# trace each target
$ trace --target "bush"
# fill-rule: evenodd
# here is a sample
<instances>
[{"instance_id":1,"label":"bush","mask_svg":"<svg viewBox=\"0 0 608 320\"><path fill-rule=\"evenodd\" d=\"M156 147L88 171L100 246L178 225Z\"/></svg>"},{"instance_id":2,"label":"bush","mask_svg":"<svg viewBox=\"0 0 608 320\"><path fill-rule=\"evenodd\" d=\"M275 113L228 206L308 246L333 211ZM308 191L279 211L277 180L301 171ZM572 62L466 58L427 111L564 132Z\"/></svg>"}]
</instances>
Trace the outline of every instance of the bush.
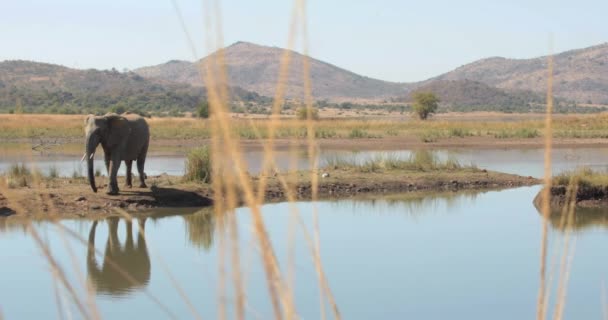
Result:
<instances>
[{"instance_id":1,"label":"bush","mask_svg":"<svg viewBox=\"0 0 608 320\"><path fill-rule=\"evenodd\" d=\"M298 119L303 120L309 119L308 118L308 111L306 107L304 107L298 109L297 114ZM318 109L314 108L311 108L311 119L316 120L320 119L319 118Z\"/></svg>"},{"instance_id":2,"label":"bush","mask_svg":"<svg viewBox=\"0 0 608 320\"><path fill-rule=\"evenodd\" d=\"M205 118L203 119L209 118L209 105L207 101L204 101L200 103L198 108L197 111L197 116L200 118Z\"/></svg>"},{"instance_id":3,"label":"bush","mask_svg":"<svg viewBox=\"0 0 608 320\"><path fill-rule=\"evenodd\" d=\"M422 120L428 119L428 116L437 111L439 100L432 92L417 92L412 95L414 101L413 106L413 110L416 115Z\"/></svg>"},{"instance_id":4,"label":"bush","mask_svg":"<svg viewBox=\"0 0 608 320\"><path fill-rule=\"evenodd\" d=\"M185 165L186 171L184 175L184 181L197 181L205 183L211 182L212 171L211 156L211 149L207 146L202 147L191 150L187 157Z\"/></svg>"}]
</instances>

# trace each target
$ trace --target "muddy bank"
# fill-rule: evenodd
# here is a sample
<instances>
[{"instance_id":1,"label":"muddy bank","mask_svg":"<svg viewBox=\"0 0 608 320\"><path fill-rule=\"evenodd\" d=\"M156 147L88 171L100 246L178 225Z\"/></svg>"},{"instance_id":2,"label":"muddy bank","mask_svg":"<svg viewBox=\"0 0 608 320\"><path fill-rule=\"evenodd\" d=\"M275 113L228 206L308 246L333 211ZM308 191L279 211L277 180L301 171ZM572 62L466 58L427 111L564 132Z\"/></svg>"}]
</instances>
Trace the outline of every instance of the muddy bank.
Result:
<instances>
[{"instance_id":1,"label":"muddy bank","mask_svg":"<svg viewBox=\"0 0 608 320\"><path fill-rule=\"evenodd\" d=\"M213 205L214 197L211 185L207 184L182 182L180 177L161 175L147 178L150 188L121 188L119 196L109 196L104 193L107 180L99 179L99 193L93 193L84 179L58 178L31 186L12 189L1 187L0 206L7 214L16 217L90 217L114 215L119 214L116 208L121 208L129 212L143 212L152 208L201 207ZM319 173L319 199L333 199L353 197L361 195L387 194L409 192L434 191L485 190L535 185L541 182L535 178L475 169L459 169L440 171L412 171L394 170L383 172L360 173L349 170L331 170ZM309 172L298 172L279 176L269 176L264 196L266 202L278 202L288 200L287 193L280 183L280 177L285 178L296 200L309 200L313 197ZM251 184L256 187L260 176L251 176ZM119 186L125 182L119 176Z\"/></svg>"},{"instance_id":2,"label":"muddy bank","mask_svg":"<svg viewBox=\"0 0 608 320\"><path fill-rule=\"evenodd\" d=\"M584 185L580 185L577 192L575 200L576 204L576 207L585 208L608 208L608 188L606 187ZM553 211L558 211L566 205L568 201L567 194L567 186L552 186L550 191L551 195L550 200L550 205ZM534 199L534 205L538 208L540 208L543 199L542 190L541 190Z\"/></svg>"}]
</instances>

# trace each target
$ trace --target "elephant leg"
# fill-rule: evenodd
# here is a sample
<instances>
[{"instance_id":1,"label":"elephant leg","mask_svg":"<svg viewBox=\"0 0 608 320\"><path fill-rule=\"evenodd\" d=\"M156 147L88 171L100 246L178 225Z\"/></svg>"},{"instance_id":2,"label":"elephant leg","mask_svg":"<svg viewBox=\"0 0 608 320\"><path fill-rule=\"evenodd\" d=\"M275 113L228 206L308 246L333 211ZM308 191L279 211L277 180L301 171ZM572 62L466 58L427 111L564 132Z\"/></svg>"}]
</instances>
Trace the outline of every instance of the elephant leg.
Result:
<instances>
[{"instance_id":1,"label":"elephant leg","mask_svg":"<svg viewBox=\"0 0 608 320\"><path fill-rule=\"evenodd\" d=\"M145 151L141 153L137 160L137 165L140 182L140 188L147 188L147 186L145 182L145 176L144 167L146 156L146 151Z\"/></svg>"},{"instance_id":2,"label":"elephant leg","mask_svg":"<svg viewBox=\"0 0 608 320\"><path fill-rule=\"evenodd\" d=\"M126 168L126 186L130 188L132 188L132 160L125 160Z\"/></svg>"},{"instance_id":3,"label":"elephant leg","mask_svg":"<svg viewBox=\"0 0 608 320\"><path fill-rule=\"evenodd\" d=\"M104 159L107 172L107 175L110 176L110 167L111 153L109 152L104 152Z\"/></svg>"},{"instance_id":4,"label":"elephant leg","mask_svg":"<svg viewBox=\"0 0 608 320\"><path fill-rule=\"evenodd\" d=\"M108 185L108 189L107 194L110 195L116 195L120 192L119 191L117 180L117 176L118 170L120 166L120 158L118 153L114 154L110 162L110 181Z\"/></svg>"}]
</instances>

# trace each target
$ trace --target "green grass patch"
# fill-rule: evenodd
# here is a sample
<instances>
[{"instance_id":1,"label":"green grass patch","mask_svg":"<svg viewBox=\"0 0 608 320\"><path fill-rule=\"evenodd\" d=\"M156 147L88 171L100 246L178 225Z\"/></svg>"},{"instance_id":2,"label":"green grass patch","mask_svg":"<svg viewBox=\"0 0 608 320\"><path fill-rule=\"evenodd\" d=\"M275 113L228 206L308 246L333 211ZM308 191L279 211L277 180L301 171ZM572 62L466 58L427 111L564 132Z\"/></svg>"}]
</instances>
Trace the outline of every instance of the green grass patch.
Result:
<instances>
[{"instance_id":1,"label":"green grass patch","mask_svg":"<svg viewBox=\"0 0 608 320\"><path fill-rule=\"evenodd\" d=\"M465 169L469 169L477 170L477 167L473 165L465 166L461 164L454 158L450 158L443 160L439 159L435 154L427 150L414 151L409 157L404 158L393 154L380 154L364 160L358 161L353 157L337 157L326 159L325 164L325 168L354 170L360 172L377 172L397 170L418 171L445 171Z\"/></svg>"},{"instance_id":2,"label":"green grass patch","mask_svg":"<svg viewBox=\"0 0 608 320\"><path fill-rule=\"evenodd\" d=\"M448 132L448 136L451 137L458 137L465 138L463 137L473 136L473 134L470 130L462 128L451 128Z\"/></svg>"},{"instance_id":3,"label":"green grass patch","mask_svg":"<svg viewBox=\"0 0 608 320\"><path fill-rule=\"evenodd\" d=\"M519 128L521 129L512 130L508 130L504 129L494 133L494 137L499 139L518 138L523 138L523 139L540 137L541 134L540 134L539 130L535 129L527 128Z\"/></svg>"},{"instance_id":4,"label":"green grass patch","mask_svg":"<svg viewBox=\"0 0 608 320\"><path fill-rule=\"evenodd\" d=\"M190 151L185 162L185 173L183 177L185 181L195 181L200 182L207 183L211 182L212 171L212 167L211 158L212 157L210 148L207 146L197 148Z\"/></svg>"},{"instance_id":5,"label":"green grass patch","mask_svg":"<svg viewBox=\"0 0 608 320\"><path fill-rule=\"evenodd\" d=\"M373 138L378 138L382 136L375 135L370 133L366 130L358 128L355 128L351 130L348 136L350 139L354 139Z\"/></svg>"},{"instance_id":6,"label":"green grass patch","mask_svg":"<svg viewBox=\"0 0 608 320\"><path fill-rule=\"evenodd\" d=\"M558 175L553 177L552 184L555 186L569 186L572 182L577 182L579 187L591 187L608 188L608 172L601 172L593 170L587 167L583 167L578 169L562 173Z\"/></svg>"}]
</instances>

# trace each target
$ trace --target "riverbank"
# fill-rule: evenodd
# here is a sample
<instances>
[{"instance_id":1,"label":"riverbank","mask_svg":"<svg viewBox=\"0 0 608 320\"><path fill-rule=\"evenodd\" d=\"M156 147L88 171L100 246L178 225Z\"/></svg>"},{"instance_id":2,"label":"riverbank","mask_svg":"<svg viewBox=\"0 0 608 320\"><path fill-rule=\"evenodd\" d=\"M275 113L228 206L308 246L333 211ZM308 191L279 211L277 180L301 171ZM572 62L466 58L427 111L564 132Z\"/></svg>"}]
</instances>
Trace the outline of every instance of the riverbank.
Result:
<instances>
[{"instance_id":1,"label":"riverbank","mask_svg":"<svg viewBox=\"0 0 608 320\"><path fill-rule=\"evenodd\" d=\"M608 173L604 171L598 171L585 167L572 171L563 173L554 177L552 185L550 188L550 199L549 201L552 211L558 211L566 206L572 201L574 201L575 206L579 208L608 208ZM534 200L535 207L540 208L543 200L543 191L541 190ZM576 192L575 196L572 192Z\"/></svg>"},{"instance_id":2,"label":"riverbank","mask_svg":"<svg viewBox=\"0 0 608 320\"><path fill-rule=\"evenodd\" d=\"M10 215L16 218L23 217L34 218L55 217L60 218L120 215L116 208L121 208L130 212L139 212L154 208L198 207L212 206L214 199L213 191L210 184L189 182L183 182L181 177L165 175L147 177L148 188L121 188L120 195L112 196L104 194L107 178L98 177L99 193L93 193L85 179L56 178L42 181L31 186L8 188L2 185L0 197L0 207L4 215ZM368 172L346 168L319 171L319 199L339 199L367 195L430 191L484 190L534 185L540 183L539 179L472 168L459 168L451 170L379 170ZM281 185L281 178L285 179L297 200L310 200L312 196L311 177L309 172L299 171L294 173L282 173L268 177L268 186L264 194L265 202L278 202L288 200L285 190ZM261 176L250 176L251 182L255 187ZM119 186L124 185L124 178L119 176Z\"/></svg>"}]
</instances>

